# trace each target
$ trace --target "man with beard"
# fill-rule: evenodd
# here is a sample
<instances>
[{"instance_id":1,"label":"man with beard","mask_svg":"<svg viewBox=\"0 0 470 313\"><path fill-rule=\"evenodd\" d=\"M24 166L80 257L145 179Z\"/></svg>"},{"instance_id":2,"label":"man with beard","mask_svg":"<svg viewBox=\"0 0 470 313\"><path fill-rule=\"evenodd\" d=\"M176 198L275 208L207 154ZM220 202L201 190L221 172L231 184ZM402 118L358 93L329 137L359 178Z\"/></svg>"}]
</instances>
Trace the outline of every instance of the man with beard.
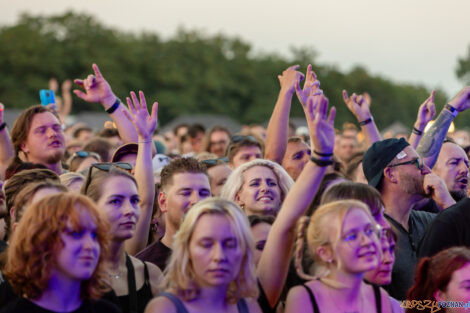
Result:
<instances>
[{"instance_id":1,"label":"man with beard","mask_svg":"<svg viewBox=\"0 0 470 313\"><path fill-rule=\"evenodd\" d=\"M455 246L470 246L470 214L469 210L470 206L470 199L466 197L466 192L468 183L469 165L468 157L463 149L458 145L452 141L448 141L443 144L437 161L433 171L438 175L443 178L452 196L457 201L457 204L439 213L427 230L419 247L418 254L419 257L432 256L442 250Z\"/></svg>"},{"instance_id":2,"label":"man with beard","mask_svg":"<svg viewBox=\"0 0 470 313\"><path fill-rule=\"evenodd\" d=\"M50 109L43 106L37 105L27 109L16 119L11 132L12 141L15 152L15 158L13 162L18 163L25 161L35 163L42 164L59 175L63 173L61 161L65 152L65 141L61 123L56 113Z\"/></svg>"},{"instance_id":3,"label":"man with beard","mask_svg":"<svg viewBox=\"0 0 470 313\"><path fill-rule=\"evenodd\" d=\"M386 288L390 295L400 300L405 299L407 290L413 284L413 273L417 260L416 250L426 228L430 223L435 215L431 213L412 210L413 205L427 196L431 196L434 201L443 207L447 207L455 203L442 180L436 175L432 173L430 168L426 165L415 150L403 139L394 138L376 142L366 152L363 159L363 170L369 184L380 191L385 205L385 216L396 231L398 238L397 242L396 259L392 273L392 283Z\"/></svg>"},{"instance_id":4,"label":"man with beard","mask_svg":"<svg viewBox=\"0 0 470 313\"><path fill-rule=\"evenodd\" d=\"M206 167L193 158L180 158L174 160L162 169L161 176L161 191L158 196L158 203L162 212L165 214L165 233L163 237L150 245L135 256L141 260L150 262L156 265L163 271L170 256L173 239L181 224L185 213L197 202L211 196L210 185Z\"/></svg>"}]
</instances>

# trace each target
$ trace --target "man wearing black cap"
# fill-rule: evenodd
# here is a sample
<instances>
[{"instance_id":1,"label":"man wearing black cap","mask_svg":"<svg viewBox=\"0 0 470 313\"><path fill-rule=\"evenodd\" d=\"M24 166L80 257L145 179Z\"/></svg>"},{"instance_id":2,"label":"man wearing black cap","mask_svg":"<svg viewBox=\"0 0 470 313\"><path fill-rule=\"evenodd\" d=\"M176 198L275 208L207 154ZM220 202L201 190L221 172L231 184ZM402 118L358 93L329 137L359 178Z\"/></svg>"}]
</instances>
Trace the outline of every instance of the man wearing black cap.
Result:
<instances>
[{"instance_id":1,"label":"man wearing black cap","mask_svg":"<svg viewBox=\"0 0 470 313\"><path fill-rule=\"evenodd\" d=\"M416 151L403 139L387 139L375 143L368 149L363 159L363 169L369 184L380 191L385 205L385 215L397 232L398 236L396 258L392 274L392 283L387 288L391 296L401 300L405 299L408 288L412 285L414 268L417 262L416 250L426 228L434 217L432 213L411 210L414 204L429 194L440 206L447 207L455 203L447 190L443 181L436 175L431 173L431 169L425 164Z\"/></svg>"}]
</instances>

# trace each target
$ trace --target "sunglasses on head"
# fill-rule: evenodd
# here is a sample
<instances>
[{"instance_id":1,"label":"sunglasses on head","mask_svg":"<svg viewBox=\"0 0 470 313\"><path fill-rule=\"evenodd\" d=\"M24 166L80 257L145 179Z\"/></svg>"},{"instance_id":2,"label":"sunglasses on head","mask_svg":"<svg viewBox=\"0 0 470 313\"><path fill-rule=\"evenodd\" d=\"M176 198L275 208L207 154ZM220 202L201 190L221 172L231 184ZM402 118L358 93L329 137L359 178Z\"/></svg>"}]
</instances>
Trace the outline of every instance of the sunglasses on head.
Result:
<instances>
[{"instance_id":1,"label":"sunglasses on head","mask_svg":"<svg viewBox=\"0 0 470 313\"><path fill-rule=\"evenodd\" d=\"M237 143L243 141L247 141L256 142L256 143L258 142L255 137L254 137L250 135L235 135L231 137L231 142L233 143Z\"/></svg>"},{"instance_id":2,"label":"sunglasses on head","mask_svg":"<svg viewBox=\"0 0 470 313\"><path fill-rule=\"evenodd\" d=\"M88 171L87 177L84 190L84 193L86 196L88 188L91 182L92 172L93 168L96 168L102 171L104 171L108 172L111 168L111 167L115 167L126 171L130 173L132 169L132 165L130 163L120 162L113 162L115 163L108 162L105 162L101 163L95 163L91 165Z\"/></svg>"},{"instance_id":3,"label":"sunglasses on head","mask_svg":"<svg viewBox=\"0 0 470 313\"><path fill-rule=\"evenodd\" d=\"M219 162L220 161L227 163L229 162L228 157L222 157L215 159L211 159L203 160L200 162L206 165L217 165Z\"/></svg>"},{"instance_id":4,"label":"sunglasses on head","mask_svg":"<svg viewBox=\"0 0 470 313\"><path fill-rule=\"evenodd\" d=\"M98 153L81 150L81 151L74 152L70 158L69 164L70 163L75 159L78 158L94 157L99 161L101 161L101 158Z\"/></svg>"}]
</instances>

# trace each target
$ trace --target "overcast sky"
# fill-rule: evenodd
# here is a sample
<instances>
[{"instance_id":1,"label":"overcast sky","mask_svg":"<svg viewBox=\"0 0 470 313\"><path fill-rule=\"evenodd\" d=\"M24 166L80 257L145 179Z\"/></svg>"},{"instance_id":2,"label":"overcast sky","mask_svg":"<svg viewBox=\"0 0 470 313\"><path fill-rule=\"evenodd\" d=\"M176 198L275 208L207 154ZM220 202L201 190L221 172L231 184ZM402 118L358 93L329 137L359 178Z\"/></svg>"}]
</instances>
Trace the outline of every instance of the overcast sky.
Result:
<instances>
[{"instance_id":1,"label":"overcast sky","mask_svg":"<svg viewBox=\"0 0 470 313\"><path fill-rule=\"evenodd\" d=\"M61 0L0 0L0 25L10 25L16 22L20 13L25 12L33 14L58 14L70 9L95 15L103 24L131 31L153 31L166 38L172 35L180 25L188 29L196 28L210 34L222 32L227 35L238 36L251 44L256 51L283 53L287 55L290 47L311 46L319 52L319 62L334 64L345 70L356 64L364 65L372 74L379 74L399 82L423 83L430 88L441 86L451 96L463 86L456 78L457 57L466 55L470 41L470 0L396 0L392 1L374 0L270 0L239 0L235 1L215 0L177 0L173 1L147 0L81 0L77 1Z\"/></svg>"}]
</instances>

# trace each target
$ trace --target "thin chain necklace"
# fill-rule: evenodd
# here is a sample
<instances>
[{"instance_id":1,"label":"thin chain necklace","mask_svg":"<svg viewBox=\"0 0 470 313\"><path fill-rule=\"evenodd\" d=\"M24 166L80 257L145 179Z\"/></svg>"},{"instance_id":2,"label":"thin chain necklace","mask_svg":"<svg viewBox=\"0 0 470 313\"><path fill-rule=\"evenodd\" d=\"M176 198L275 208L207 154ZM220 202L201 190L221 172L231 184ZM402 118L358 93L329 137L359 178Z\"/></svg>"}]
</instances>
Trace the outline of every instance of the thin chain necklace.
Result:
<instances>
[{"instance_id":1,"label":"thin chain necklace","mask_svg":"<svg viewBox=\"0 0 470 313\"><path fill-rule=\"evenodd\" d=\"M114 279L116 280L120 278L122 276L123 272L122 270L117 273L118 274L107 272L109 273L107 273L109 277Z\"/></svg>"},{"instance_id":2,"label":"thin chain necklace","mask_svg":"<svg viewBox=\"0 0 470 313\"><path fill-rule=\"evenodd\" d=\"M338 312L349 313L358 313L363 311L363 304L362 289L361 289L359 297L360 301L360 310L352 311L346 311L339 307L334 298L331 294L331 290L329 289L332 287L327 286L328 291L328 295L330 299L338 310Z\"/></svg>"}]
</instances>

